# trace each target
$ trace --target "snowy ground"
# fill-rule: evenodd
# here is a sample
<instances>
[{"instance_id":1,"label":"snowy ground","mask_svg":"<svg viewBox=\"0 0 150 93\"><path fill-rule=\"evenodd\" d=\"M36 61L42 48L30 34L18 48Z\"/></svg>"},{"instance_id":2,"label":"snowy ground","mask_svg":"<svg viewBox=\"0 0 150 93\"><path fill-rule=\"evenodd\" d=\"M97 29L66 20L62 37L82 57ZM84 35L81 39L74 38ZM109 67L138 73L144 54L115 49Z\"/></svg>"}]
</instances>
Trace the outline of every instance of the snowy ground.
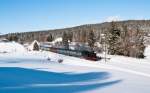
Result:
<instances>
[{"instance_id":1,"label":"snowy ground","mask_svg":"<svg viewBox=\"0 0 150 93\"><path fill-rule=\"evenodd\" d=\"M48 52L29 52L24 52L1 53L0 54L0 93L150 93L150 87L149 89L150 83L150 65L149 61L150 61L149 57L142 59L129 58L120 56L109 56L112 58L106 62L103 60L95 62L77 58L73 57L70 57L54 53ZM57 60L59 59L63 59L63 63L58 63ZM46 60L49 56L51 59L51 61Z\"/></svg>"}]
</instances>

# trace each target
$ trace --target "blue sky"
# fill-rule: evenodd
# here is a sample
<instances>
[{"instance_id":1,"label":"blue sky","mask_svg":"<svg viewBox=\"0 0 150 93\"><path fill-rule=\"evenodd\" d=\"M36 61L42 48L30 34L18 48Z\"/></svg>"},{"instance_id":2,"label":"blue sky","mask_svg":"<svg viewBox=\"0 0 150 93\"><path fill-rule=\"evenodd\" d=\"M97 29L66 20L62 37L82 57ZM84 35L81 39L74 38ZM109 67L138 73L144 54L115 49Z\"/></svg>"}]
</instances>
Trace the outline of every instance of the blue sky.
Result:
<instances>
[{"instance_id":1,"label":"blue sky","mask_svg":"<svg viewBox=\"0 0 150 93\"><path fill-rule=\"evenodd\" d=\"M0 32L3 33L20 32L33 31L51 29L70 27L79 25L83 24L100 23L108 19L112 19L115 18L123 20L134 19L150 19L150 11L149 13L150 5L150 0L0 0Z\"/></svg>"}]
</instances>

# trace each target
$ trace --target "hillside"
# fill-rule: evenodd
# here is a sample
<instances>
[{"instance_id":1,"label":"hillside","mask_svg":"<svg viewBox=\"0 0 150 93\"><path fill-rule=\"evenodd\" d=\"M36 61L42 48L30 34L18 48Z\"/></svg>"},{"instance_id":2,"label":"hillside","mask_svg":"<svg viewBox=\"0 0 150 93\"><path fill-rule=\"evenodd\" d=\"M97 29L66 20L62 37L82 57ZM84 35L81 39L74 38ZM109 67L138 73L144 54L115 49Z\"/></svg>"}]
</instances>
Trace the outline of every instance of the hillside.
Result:
<instances>
[{"instance_id":1,"label":"hillside","mask_svg":"<svg viewBox=\"0 0 150 93\"><path fill-rule=\"evenodd\" d=\"M52 34L53 38L56 38L61 37L63 32L66 31L66 32L71 34L72 36L72 41L76 41L81 42L83 37L85 37L86 38L88 34L90 29L94 30L95 36L97 41L98 41L102 38L101 37L100 35L106 31L108 31L110 27L110 22L103 22L105 23L94 24L90 24L73 27L60 29L51 30L47 30L31 32L14 33L10 33L5 35L0 35L0 38L7 37L11 35L17 35L20 42L32 42L34 40L42 41L46 41L47 36L50 34ZM137 29L137 28L145 32L149 33L150 31L150 20L130 20L126 21L120 21L116 22L117 25L120 30L121 30L125 29L122 27L127 26L128 29L133 30Z\"/></svg>"}]
</instances>

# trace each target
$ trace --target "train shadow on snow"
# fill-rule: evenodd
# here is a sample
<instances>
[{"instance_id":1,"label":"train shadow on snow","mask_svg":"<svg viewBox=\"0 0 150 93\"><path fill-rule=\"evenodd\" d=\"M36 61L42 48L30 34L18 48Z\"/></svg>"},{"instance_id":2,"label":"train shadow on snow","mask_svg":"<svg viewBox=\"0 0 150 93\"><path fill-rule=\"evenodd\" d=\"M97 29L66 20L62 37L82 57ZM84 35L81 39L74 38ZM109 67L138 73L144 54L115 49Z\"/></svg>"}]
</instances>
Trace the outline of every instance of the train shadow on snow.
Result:
<instances>
[{"instance_id":1,"label":"train shadow on snow","mask_svg":"<svg viewBox=\"0 0 150 93\"><path fill-rule=\"evenodd\" d=\"M70 93L81 92L90 90L98 88L101 88L113 85L118 83L122 81L123 80L106 81L104 80L108 80L111 76L111 74L107 72L93 72L76 74L70 73L72 74L67 73L63 73L49 72L36 70L30 69L21 68L15 67L0 67L0 93L40 93ZM82 85L77 83L78 82L82 83L95 81L95 80L99 81L103 80L105 82L100 82L89 84ZM66 85L69 84L71 85ZM76 83L78 84L75 84Z\"/></svg>"}]
</instances>

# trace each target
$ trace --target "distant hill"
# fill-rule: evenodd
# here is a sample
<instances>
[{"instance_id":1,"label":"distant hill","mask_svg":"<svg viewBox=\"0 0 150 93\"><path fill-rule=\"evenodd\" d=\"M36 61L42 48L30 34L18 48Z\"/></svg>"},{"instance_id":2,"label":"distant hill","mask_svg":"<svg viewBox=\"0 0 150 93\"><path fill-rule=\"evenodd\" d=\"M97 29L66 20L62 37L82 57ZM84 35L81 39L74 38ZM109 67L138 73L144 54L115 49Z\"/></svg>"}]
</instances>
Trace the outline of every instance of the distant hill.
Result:
<instances>
[{"instance_id":1,"label":"distant hill","mask_svg":"<svg viewBox=\"0 0 150 93\"><path fill-rule=\"evenodd\" d=\"M51 30L47 30L31 32L12 33L7 34L3 35L0 35L0 39L1 38L7 37L11 35L16 35L18 37L19 41L24 43L27 42L32 42L34 40L40 41L41 42L46 41L49 34L51 34L54 39L60 37L62 37L63 32L65 31L69 34L72 35L72 41L74 41L78 42L82 41L83 37L86 38L88 34L91 29L94 30L95 36L97 41L99 41L101 38L101 34L102 34L107 31L108 31L111 25L110 22L103 22L105 23L93 24L88 24L74 27L59 29ZM117 26L117 28L121 30L121 31L124 30L124 26L128 26L126 27L130 30L134 30L138 28L139 29L147 33L150 33L150 20L129 20L125 21L120 21L116 22Z\"/></svg>"}]
</instances>

